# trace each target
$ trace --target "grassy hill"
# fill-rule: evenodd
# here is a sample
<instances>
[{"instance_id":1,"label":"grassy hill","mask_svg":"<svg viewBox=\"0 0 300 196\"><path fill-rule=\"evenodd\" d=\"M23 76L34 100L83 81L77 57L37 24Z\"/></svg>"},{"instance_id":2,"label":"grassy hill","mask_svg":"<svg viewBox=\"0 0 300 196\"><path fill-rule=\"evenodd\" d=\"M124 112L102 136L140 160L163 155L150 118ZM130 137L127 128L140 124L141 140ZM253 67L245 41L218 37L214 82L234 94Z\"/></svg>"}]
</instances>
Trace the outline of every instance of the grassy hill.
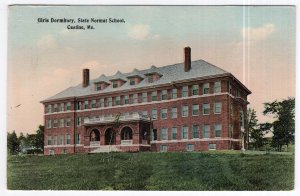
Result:
<instances>
[{"instance_id":1,"label":"grassy hill","mask_svg":"<svg viewBox=\"0 0 300 196\"><path fill-rule=\"evenodd\" d=\"M211 152L199 153L195 152L187 153L124 153L62 155L54 156L9 156L7 162L8 189L19 190L125 190L220 190L290 190L294 189L294 155L242 155L237 152L232 151L226 152L217 152Z\"/></svg>"}]
</instances>

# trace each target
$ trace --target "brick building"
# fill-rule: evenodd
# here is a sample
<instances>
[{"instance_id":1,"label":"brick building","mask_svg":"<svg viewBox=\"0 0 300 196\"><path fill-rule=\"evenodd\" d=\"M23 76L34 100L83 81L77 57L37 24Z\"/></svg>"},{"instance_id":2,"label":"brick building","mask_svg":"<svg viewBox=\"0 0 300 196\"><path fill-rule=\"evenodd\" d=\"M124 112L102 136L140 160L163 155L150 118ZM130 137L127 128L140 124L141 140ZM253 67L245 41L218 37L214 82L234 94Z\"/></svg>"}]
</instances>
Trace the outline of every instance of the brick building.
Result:
<instances>
[{"instance_id":1,"label":"brick building","mask_svg":"<svg viewBox=\"0 0 300 196\"><path fill-rule=\"evenodd\" d=\"M243 136L247 129L246 124L247 97L251 92L238 80L231 74L203 60L191 61L191 49L187 46L184 50L184 63L157 67L153 65L148 69L144 70L135 69L129 73L122 73L118 71L114 76L107 76L103 75L90 81L88 68L83 70L83 83L74 87L70 87L59 93L41 102L44 106L44 117L45 131L44 138L45 146L44 154L81 153L89 153L111 151L193 151L240 149L246 145L247 138Z\"/></svg>"}]
</instances>

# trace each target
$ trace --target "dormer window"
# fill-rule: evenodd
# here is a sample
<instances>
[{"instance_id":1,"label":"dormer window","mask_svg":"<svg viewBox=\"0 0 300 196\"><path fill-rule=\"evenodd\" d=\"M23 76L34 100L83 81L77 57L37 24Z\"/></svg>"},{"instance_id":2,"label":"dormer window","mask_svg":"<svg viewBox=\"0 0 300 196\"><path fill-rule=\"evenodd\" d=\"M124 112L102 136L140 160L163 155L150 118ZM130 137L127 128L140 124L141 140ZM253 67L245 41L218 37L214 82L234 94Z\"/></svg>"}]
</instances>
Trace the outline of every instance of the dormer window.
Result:
<instances>
[{"instance_id":1,"label":"dormer window","mask_svg":"<svg viewBox=\"0 0 300 196\"><path fill-rule=\"evenodd\" d=\"M100 83L96 83L95 85L96 87L96 91L98 91L103 90L101 88L101 84Z\"/></svg>"},{"instance_id":2,"label":"dormer window","mask_svg":"<svg viewBox=\"0 0 300 196\"><path fill-rule=\"evenodd\" d=\"M149 83L153 83L153 75L149 75L148 77L148 81Z\"/></svg>"},{"instance_id":3,"label":"dormer window","mask_svg":"<svg viewBox=\"0 0 300 196\"><path fill-rule=\"evenodd\" d=\"M117 82L115 81L112 82L112 87L115 88L119 87L118 86Z\"/></svg>"},{"instance_id":4,"label":"dormer window","mask_svg":"<svg viewBox=\"0 0 300 196\"><path fill-rule=\"evenodd\" d=\"M136 79L132 78L130 80L130 85L135 85L135 80Z\"/></svg>"}]
</instances>

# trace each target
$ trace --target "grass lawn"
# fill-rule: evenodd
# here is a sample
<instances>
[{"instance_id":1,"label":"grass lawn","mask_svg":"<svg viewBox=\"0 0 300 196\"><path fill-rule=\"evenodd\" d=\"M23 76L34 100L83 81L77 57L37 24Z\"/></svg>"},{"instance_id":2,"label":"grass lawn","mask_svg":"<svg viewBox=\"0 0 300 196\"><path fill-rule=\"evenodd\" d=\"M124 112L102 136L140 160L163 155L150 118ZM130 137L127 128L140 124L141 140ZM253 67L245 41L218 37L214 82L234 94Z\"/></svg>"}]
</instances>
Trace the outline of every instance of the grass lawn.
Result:
<instances>
[{"instance_id":1,"label":"grass lawn","mask_svg":"<svg viewBox=\"0 0 300 196\"><path fill-rule=\"evenodd\" d=\"M219 152L217 151L200 153L196 152L186 153L119 153L62 155L52 156L9 156L7 162L7 177L8 189L17 190L122 190L220 190L290 190L294 189L294 155L242 155L237 152Z\"/></svg>"}]
</instances>

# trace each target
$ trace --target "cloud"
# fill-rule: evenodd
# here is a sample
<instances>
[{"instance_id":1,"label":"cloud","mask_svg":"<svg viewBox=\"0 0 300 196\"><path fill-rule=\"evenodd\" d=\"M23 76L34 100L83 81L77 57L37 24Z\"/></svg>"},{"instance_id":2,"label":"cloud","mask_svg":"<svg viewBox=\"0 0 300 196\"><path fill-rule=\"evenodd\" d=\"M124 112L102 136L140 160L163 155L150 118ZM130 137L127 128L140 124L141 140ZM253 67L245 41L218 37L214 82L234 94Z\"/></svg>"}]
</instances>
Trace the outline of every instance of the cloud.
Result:
<instances>
[{"instance_id":1,"label":"cloud","mask_svg":"<svg viewBox=\"0 0 300 196\"><path fill-rule=\"evenodd\" d=\"M37 47L40 49L53 49L57 48L57 43L55 39L51 34L49 34L42 36L37 42Z\"/></svg>"},{"instance_id":2,"label":"cloud","mask_svg":"<svg viewBox=\"0 0 300 196\"><path fill-rule=\"evenodd\" d=\"M244 40L245 39L251 41L262 41L267 39L275 30L275 26L272 24L265 24L264 26L255 28L248 27L241 30L241 34Z\"/></svg>"},{"instance_id":3,"label":"cloud","mask_svg":"<svg viewBox=\"0 0 300 196\"><path fill-rule=\"evenodd\" d=\"M128 36L133 39L140 40L144 40L148 38L149 36L149 32L150 28L149 25L139 24L135 24L137 25L131 25L128 30Z\"/></svg>"}]
</instances>

